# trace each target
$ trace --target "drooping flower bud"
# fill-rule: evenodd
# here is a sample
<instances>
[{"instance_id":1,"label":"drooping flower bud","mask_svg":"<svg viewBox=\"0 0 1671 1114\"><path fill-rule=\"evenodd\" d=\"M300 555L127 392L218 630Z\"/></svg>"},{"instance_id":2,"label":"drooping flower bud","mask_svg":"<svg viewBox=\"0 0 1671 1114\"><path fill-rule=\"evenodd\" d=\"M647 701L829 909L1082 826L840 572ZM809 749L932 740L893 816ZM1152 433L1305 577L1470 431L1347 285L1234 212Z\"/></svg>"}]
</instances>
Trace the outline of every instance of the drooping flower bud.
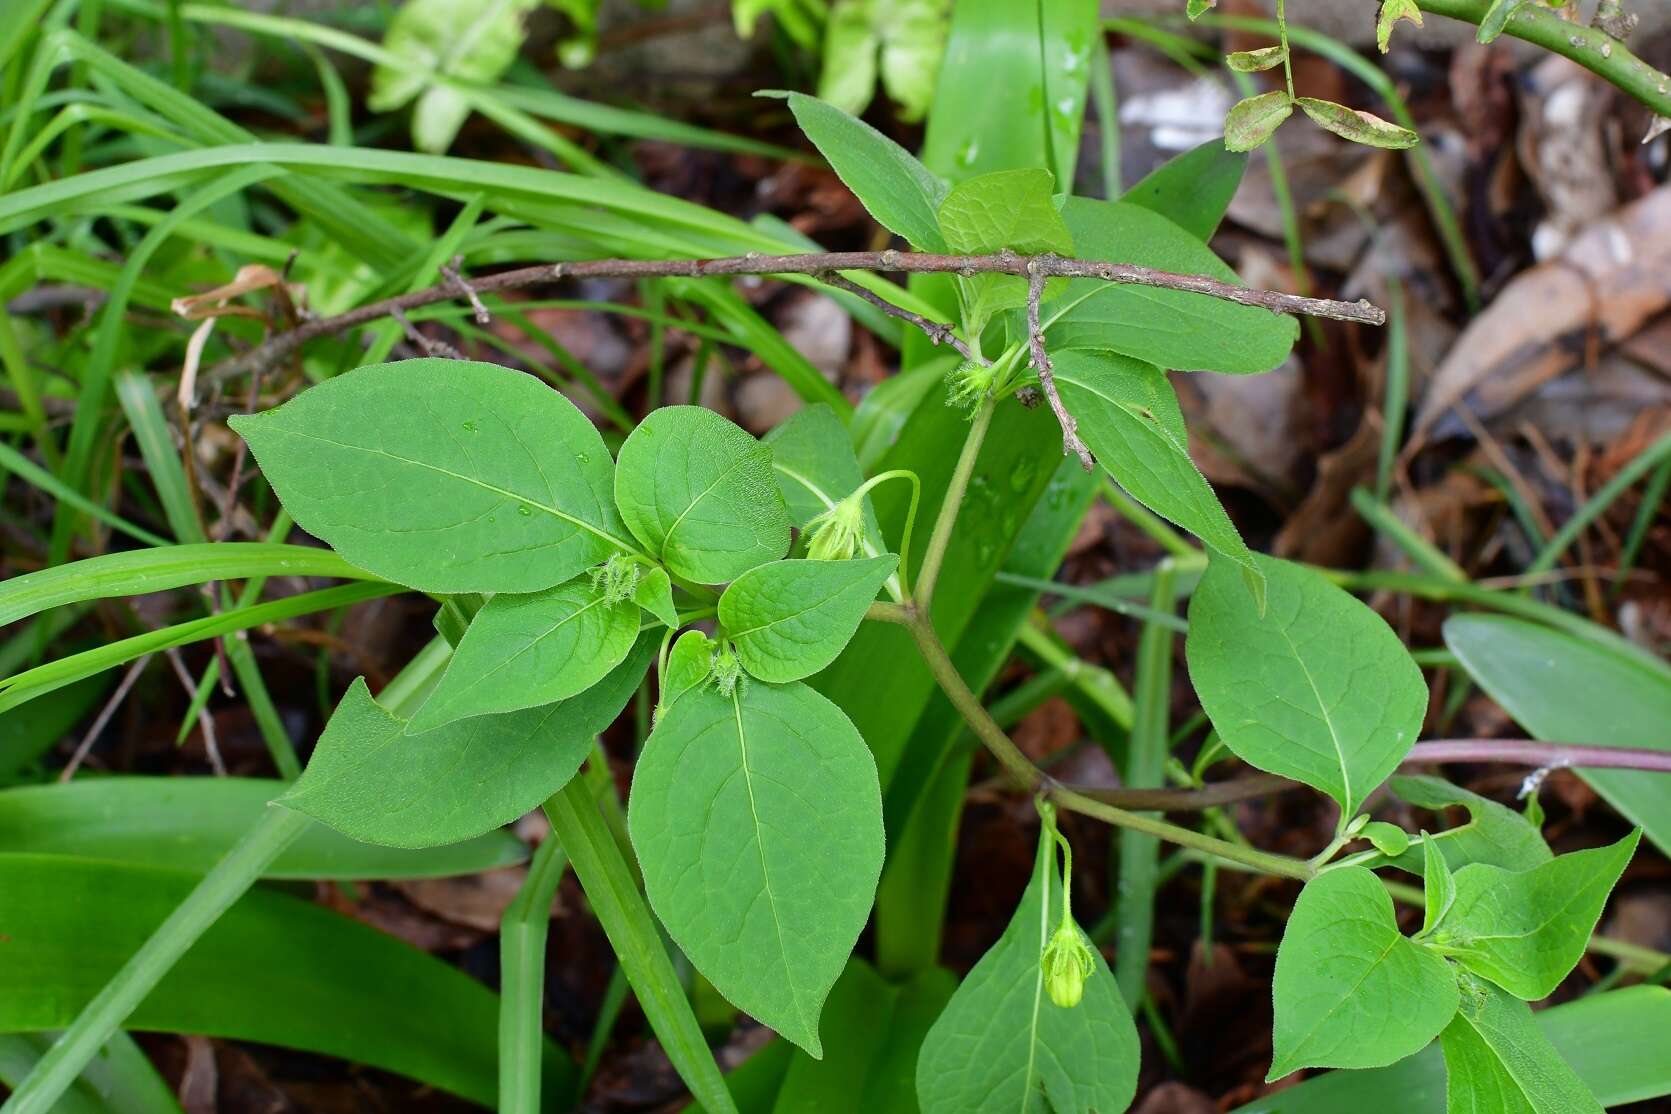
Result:
<instances>
[{"instance_id":1,"label":"drooping flower bud","mask_svg":"<svg viewBox=\"0 0 1671 1114\"><path fill-rule=\"evenodd\" d=\"M811 560L845 560L854 556L862 542L864 530L863 497L850 496L808 522L809 539L807 554Z\"/></svg>"},{"instance_id":2,"label":"drooping flower bud","mask_svg":"<svg viewBox=\"0 0 1671 1114\"><path fill-rule=\"evenodd\" d=\"M1074 1008L1081 1001L1086 980L1095 969L1094 955L1077 926L1070 921L1064 921L1055 932L1041 955L1041 965L1044 975L1046 991L1053 1003L1062 1008Z\"/></svg>"}]
</instances>

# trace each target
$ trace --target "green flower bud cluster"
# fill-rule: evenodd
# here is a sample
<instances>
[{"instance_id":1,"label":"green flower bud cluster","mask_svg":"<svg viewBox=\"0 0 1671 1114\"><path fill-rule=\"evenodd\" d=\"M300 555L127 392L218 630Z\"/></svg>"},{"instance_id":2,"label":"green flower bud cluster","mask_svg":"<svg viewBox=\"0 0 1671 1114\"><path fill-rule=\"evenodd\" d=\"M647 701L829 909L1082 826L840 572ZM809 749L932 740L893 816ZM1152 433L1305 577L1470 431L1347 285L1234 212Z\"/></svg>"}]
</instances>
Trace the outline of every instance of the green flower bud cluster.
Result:
<instances>
[{"instance_id":1,"label":"green flower bud cluster","mask_svg":"<svg viewBox=\"0 0 1671 1114\"><path fill-rule=\"evenodd\" d=\"M618 604L631 599L644 571L642 563L627 555L618 553L611 557L608 562L593 569L590 574L593 589L603 596L607 603Z\"/></svg>"},{"instance_id":2,"label":"green flower bud cluster","mask_svg":"<svg viewBox=\"0 0 1671 1114\"><path fill-rule=\"evenodd\" d=\"M864 529L863 498L857 492L808 522L809 538L807 552L809 559L821 561L851 559L858 551L863 541Z\"/></svg>"},{"instance_id":3,"label":"green flower bud cluster","mask_svg":"<svg viewBox=\"0 0 1671 1114\"><path fill-rule=\"evenodd\" d=\"M1046 992L1054 1004L1062 1008L1074 1008L1081 1001L1086 980L1095 971L1095 958L1081 931L1072 921L1064 921L1056 930L1041 955L1041 965L1044 975Z\"/></svg>"}]
</instances>

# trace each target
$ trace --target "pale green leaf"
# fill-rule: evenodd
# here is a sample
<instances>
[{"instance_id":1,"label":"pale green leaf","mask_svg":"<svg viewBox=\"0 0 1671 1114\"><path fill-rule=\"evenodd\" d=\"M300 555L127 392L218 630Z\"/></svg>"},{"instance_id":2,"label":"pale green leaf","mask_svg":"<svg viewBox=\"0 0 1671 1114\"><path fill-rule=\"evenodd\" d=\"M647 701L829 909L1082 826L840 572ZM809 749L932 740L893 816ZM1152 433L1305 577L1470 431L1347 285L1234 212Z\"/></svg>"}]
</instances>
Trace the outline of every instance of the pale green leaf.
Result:
<instances>
[{"instance_id":1,"label":"pale green leaf","mask_svg":"<svg viewBox=\"0 0 1671 1114\"><path fill-rule=\"evenodd\" d=\"M1064 404L1079 422L1079 433L1100 463L1129 494L1156 513L1200 537L1202 541L1237 564L1257 574L1258 566L1212 489L1189 456L1187 431L1177 399L1164 373L1152 365L1110 353L1069 350L1054 355L1055 377Z\"/></svg>"},{"instance_id":2,"label":"pale green leaf","mask_svg":"<svg viewBox=\"0 0 1671 1114\"><path fill-rule=\"evenodd\" d=\"M1280 45L1276 45L1247 51L1234 52L1226 56L1226 63L1233 70L1246 73L1267 71L1283 64L1288 59L1288 49Z\"/></svg>"},{"instance_id":3,"label":"pale green leaf","mask_svg":"<svg viewBox=\"0 0 1671 1114\"><path fill-rule=\"evenodd\" d=\"M635 537L675 575L707 585L725 582L760 564L786 556L790 543L790 522L772 468L772 450L720 415L696 406L671 406L652 411L631 433L621 448L615 479L616 500L622 516Z\"/></svg>"},{"instance_id":4,"label":"pale green leaf","mask_svg":"<svg viewBox=\"0 0 1671 1114\"><path fill-rule=\"evenodd\" d=\"M1424 832L1422 844L1424 889L1424 920L1422 930L1422 936L1429 935L1444 922L1454 904L1456 897L1456 884L1452 870L1438 844L1431 836Z\"/></svg>"},{"instance_id":5,"label":"pale green leaf","mask_svg":"<svg viewBox=\"0 0 1671 1114\"><path fill-rule=\"evenodd\" d=\"M419 359L364 367L311 387L277 409L228 421L246 440L269 482L298 524L354 564L380 577L427 592L532 592L554 586L632 546L613 504L611 460L596 429L572 403L533 377L491 364L443 359Z\"/></svg>"},{"instance_id":6,"label":"pale green leaf","mask_svg":"<svg viewBox=\"0 0 1671 1114\"><path fill-rule=\"evenodd\" d=\"M1299 98L1297 102L1311 120L1328 131L1353 142L1382 149L1399 150L1414 146L1421 141L1417 133L1371 114L1332 102L1313 98Z\"/></svg>"},{"instance_id":7,"label":"pale green leaf","mask_svg":"<svg viewBox=\"0 0 1671 1114\"><path fill-rule=\"evenodd\" d=\"M1602 1107L1542 1032L1527 1005L1486 982L1464 978L1460 1009L1441 1037L1447 1080L1447 1106L1451 1114L1602 1114Z\"/></svg>"},{"instance_id":8,"label":"pale green leaf","mask_svg":"<svg viewBox=\"0 0 1671 1114\"><path fill-rule=\"evenodd\" d=\"M656 650L657 638L647 632L608 677L579 696L546 707L468 719L417 735L406 734L407 721L388 712L372 698L362 678L353 683L329 721L300 780L277 803L307 814L358 840L396 847L424 847L460 842L510 822L537 807L572 776L591 748L596 735L612 723L640 683Z\"/></svg>"},{"instance_id":9,"label":"pale green leaf","mask_svg":"<svg viewBox=\"0 0 1671 1114\"><path fill-rule=\"evenodd\" d=\"M909 123L921 120L932 103L947 42L950 22L951 0L885 0L877 5L881 45L881 79L888 96L897 103L899 120Z\"/></svg>"},{"instance_id":10,"label":"pale green leaf","mask_svg":"<svg viewBox=\"0 0 1671 1114\"><path fill-rule=\"evenodd\" d=\"M490 84L498 80L514 61L524 39L524 16L539 0L406 0L391 19L382 45L387 53L401 59L401 66L377 65L366 104L375 112L396 110L422 92L413 120L413 140L420 149L434 154L446 151L471 107L458 91L436 82L438 78L454 78L477 84Z\"/></svg>"},{"instance_id":11,"label":"pale green leaf","mask_svg":"<svg viewBox=\"0 0 1671 1114\"><path fill-rule=\"evenodd\" d=\"M1335 798L1347 815L1355 814L1370 792L1396 769L1415 742L1429 703L1426 683L1398 637L1373 610L1304 566L1260 555L1254 558L1266 576L1267 600L1263 615L1235 567L1212 561L1191 601L1186 649L1190 675L1200 701L1227 747L1251 765L1307 783Z\"/></svg>"},{"instance_id":12,"label":"pale green leaf","mask_svg":"<svg viewBox=\"0 0 1671 1114\"><path fill-rule=\"evenodd\" d=\"M969 178L955 184L938 209L939 226L949 249L960 254L987 254L1007 248L1023 255L1054 253L1065 256L1073 255L1073 239L1059 211L1050 172L1037 168L998 171ZM1028 281L1020 276L986 274L957 278L966 319L980 325L997 311L1026 304ZM1058 282L1047 294L1059 297L1063 284Z\"/></svg>"},{"instance_id":13,"label":"pale green leaf","mask_svg":"<svg viewBox=\"0 0 1671 1114\"><path fill-rule=\"evenodd\" d=\"M1391 1064L1422 1049L1448 1024L1458 1008L1458 990L1447 961L1400 935L1391 898L1374 873L1358 866L1329 869L1306 883L1290 914L1278 952L1273 982L1274 1021L1273 1062L1267 1080L1274 1080L1306 1067L1372 1068Z\"/></svg>"},{"instance_id":14,"label":"pale green leaf","mask_svg":"<svg viewBox=\"0 0 1671 1114\"><path fill-rule=\"evenodd\" d=\"M1234 105L1227 114L1224 123L1225 145L1229 150L1237 152L1249 151L1263 144L1292 113L1294 104L1289 94L1282 89L1248 97Z\"/></svg>"},{"instance_id":15,"label":"pale green leaf","mask_svg":"<svg viewBox=\"0 0 1671 1114\"><path fill-rule=\"evenodd\" d=\"M1097 952L1079 1004L1069 1009L1056 1006L1045 992L1041 954L1061 920L1061 901L1052 841L1046 836L1040 840L1033 877L1003 935L970 971L925 1039L917 1065L916 1090L922 1114L1053 1114L1057 1112L1124 1111L1134 1095L1140 1051L1136 1030L1105 959Z\"/></svg>"},{"instance_id":16,"label":"pale green leaf","mask_svg":"<svg viewBox=\"0 0 1671 1114\"><path fill-rule=\"evenodd\" d=\"M1434 943L1455 951L1459 963L1518 997L1531 1001L1547 997L1576 965L1602 913L1608 895L1633 856L1641 834L1637 830L1613 845L1565 854L1528 871L1516 872L1485 864L1468 865L1455 873L1455 897L1446 922L1434 935Z\"/></svg>"},{"instance_id":17,"label":"pale green leaf","mask_svg":"<svg viewBox=\"0 0 1671 1114\"><path fill-rule=\"evenodd\" d=\"M1408 20L1419 28L1424 26L1422 11L1415 0L1382 0L1377 19L1377 44L1381 53L1387 53L1390 48L1390 40L1395 24L1400 20Z\"/></svg>"},{"instance_id":18,"label":"pale green leaf","mask_svg":"<svg viewBox=\"0 0 1671 1114\"><path fill-rule=\"evenodd\" d=\"M1411 841L1408 833L1396 825L1380 821L1371 821L1361 831L1361 837L1369 842L1379 851L1386 855L1397 856L1409 848Z\"/></svg>"},{"instance_id":19,"label":"pale green leaf","mask_svg":"<svg viewBox=\"0 0 1671 1114\"><path fill-rule=\"evenodd\" d=\"M736 579L719 598L718 615L726 637L731 638L745 670L761 680L782 683L807 677L829 665L847 645L885 581L897 569L898 557L888 556L840 561L786 560L759 566Z\"/></svg>"},{"instance_id":20,"label":"pale green leaf","mask_svg":"<svg viewBox=\"0 0 1671 1114\"><path fill-rule=\"evenodd\" d=\"M714 654L719 645L705 633L699 630L689 630L680 635L675 641L668 656L665 670L660 679L660 707L663 711L674 704L684 693L706 681L712 673Z\"/></svg>"},{"instance_id":21,"label":"pale green leaf","mask_svg":"<svg viewBox=\"0 0 1671 1114\"><path fill-rule=\"evenodd\" d=\"M880 41L877 29L873 26L874 0L838 0L831 8L823 37L821 70L817 91L818 98L835 108L853 115L862 114L873 98L877 80L877 54Z\"/></svg>"},{"instance_id":22,"label":"pale green leaf","mask_svg":"<svg viewBox=\"0 0 1671 1114\"><path fill-rule=\"evenodd\" d=\"M1250 373L1276 368L1287 358L1299 333L1296 319L1198 294L1085 279L1069 280L1064 295L1044 305L1042 317L1051 354L1074 347L1114 351L1163 368ZM1137 204L1068 198L1060 209L1079 258L1136 264L1176 273L1200 274L1239 285L1236 274L1196 236L1150 208Z\"/></svg>"},{"instance_id":23,"label":"pale green leaf","mask_svg":"<svg viewBox=\"0 0 1671 1114\"><path fill-rule=\"evenodd\" d=\"M799 126L847 186L879 223L920 250L942 251L946 249L935 214L947 191L946 184L903 148L857 118L821 100L798 93L768 93L786 98Z\"/></svg>"},{"instance_id":24,"label":"pale green leaf","mask_svg":"<svg viewBox=\"0 0 1671 1114\"><path fill-rule=\"evenodd\" d=\"M743 678L728 695L712 685L687 690L662 716L637 762L629 805L629 828L651 906L689 960L730 1002L817 1057L821 1055L819 1019L825 997L844 967L869 914L884 857L881 792L874 761L855 728L838 707L803 684L776 686Z\"/></svg>"},{"instance_id":25,"label":"pale green leaf","mask_svg":"<svg viewBox=\"0 0 1671 1114\"><path fill-rule=\"evenodd\" d=\"M634 587L632 597L634 602L669 628L678 628L678 617L672 594L671 580L665 569L657 566L645 572Z\"/></svg>"},{"instance_id":26,"label":"pale green leaf","mask_svg":"<svg viewBox=\"0 0 1671 1114\"><path fill-rule=\"evenodd\" d=\"M457 720L551 704L582 692L599 681L627 656L639 631L639 607L629 600L610 604L584 575L552 590L526 595L497 594L475 615L434 691L413 716L407 731L416 735Z\"/></svg>"}]
</instances>

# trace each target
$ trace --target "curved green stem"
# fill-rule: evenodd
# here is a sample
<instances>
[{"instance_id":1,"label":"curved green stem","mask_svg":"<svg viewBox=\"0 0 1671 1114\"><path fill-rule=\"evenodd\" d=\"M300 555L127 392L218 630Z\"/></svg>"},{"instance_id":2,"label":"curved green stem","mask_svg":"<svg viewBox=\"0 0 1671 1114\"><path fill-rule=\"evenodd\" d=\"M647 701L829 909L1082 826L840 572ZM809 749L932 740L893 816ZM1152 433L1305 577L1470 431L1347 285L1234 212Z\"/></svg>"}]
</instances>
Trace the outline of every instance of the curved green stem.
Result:
<instances>
[{"instance_id":1,"label":"curved green stem","mask_svg":"<svg viewBox=\"0 0 1671 1114\"><path fill-rule=\"evenodd\" d=\"M899 550L899 600L910 598L909 571L910 544L921 497L921 481L916 472L908 469L895 469L878 474L865 482L849 498L861 498L871 490L886 481L894 479L907 479L911 485L911 494L905 522L902 529Z\"/></svg>"}]
</instances>

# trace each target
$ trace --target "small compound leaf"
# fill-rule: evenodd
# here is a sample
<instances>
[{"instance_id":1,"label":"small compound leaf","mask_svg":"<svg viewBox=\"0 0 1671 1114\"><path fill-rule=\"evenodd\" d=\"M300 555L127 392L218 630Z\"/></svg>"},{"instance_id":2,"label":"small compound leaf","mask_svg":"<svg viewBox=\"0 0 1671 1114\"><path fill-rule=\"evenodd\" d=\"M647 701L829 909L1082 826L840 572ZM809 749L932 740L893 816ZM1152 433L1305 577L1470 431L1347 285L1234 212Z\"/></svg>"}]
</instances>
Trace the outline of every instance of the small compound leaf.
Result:
<instances>
[{"instance_id":1,"label":"small compound leaf","mask_svg":"<svg viewBox=\"0 0 1671 1114\"><path fill-rule=\"evenodd\" d=\"M1483 44L1489 44L1501 35L1508 22L1522 5L1525 0L1493 0L1480 21L1476 35L1477 41Z\"/></svg>"},{"instance_id":2,"label":"small compound leaf","mask_svg":"<svg viewBox=\"0 0 1671 1114\"><path fill-rule=\"evenodd\" d=\"M1283 64L1288 59L1288 50L1284 46L1277 45L1248 51L1235 52L1226 56L1226 62L1231 69L1240 72L1247 73L1267 71Z\"/></svg>"},{"instance_id":3,"label":"small compound leaf","mask_svg":"<svg viewBox=\"0 0 1671 1114\"><path fill-rule=\"evenodd\" d=\"M1424 889L1424 918L1422 935L1426 936L1442 925L1454 905L1456 897L1456 887L1454 875L1436 841L1424 831L1422 845Z\"/></svg>"},{"instance_id":4,"label":"small compound leaf","mask_svg":"<svg viewBox=\"0 0 1671 1114\"><path fill-rule=\"evenodd\" d=\"M668 708L647 741L635 771L627 818L651 906L690 961L729 1001L816 1057L822 1056L818 1021L824 1000L843 969L869 915L884 858L881 792L874 760L856 729L836 705L803 684L777 686L742 678L728 695L714 686L693 687Z\"/></svg>"},{"instance_id":5,"label":"small compound leaf","mask_svg":"<svg viewBox=\"0 0 1671 1114\"><path fill-rule=\"evenodd\" d=\"M706 681L712 674L715 652L719 645L705 633L699 630L689 630L680 635L675 641L669 654L665 671L661 678L660 706L662 710L672 707L684 693Z\"/></svg>"},{"instance_id":6,"label":"small compound leaf","mask_svg":"<svg viewBox=\"0 0 1671 1114\"><path fill-rule=\"evenodd\" d=\"M1460 964L1518 997L1532 1002L1549 996L1581 958L1611 890L1629 862L1641 837L1639 829L1611 846L1565 854L1529 871L1515 872L1482 863L1464 867L1455 874L1455 896L1448 919L1433 941L1454 951Z\"/></svg>"},{"instance_id":7,"label":"small compound leaf","mask_svg":"<svg viewBox=\"0 0 1671 1114\"><path fill-rule=\"evenodd\" d=\"M1259 567L1213 490L1190 458L1185 423L1175 395L1163 372L1155 366L1110 353L1068 350L1054 356L1056 380L1063 402L1079 422L1079 432L1099 462L1128 493L1156 513L1195 534L1216 552L1260 577Z\"/></svg>"},{"instance_id":8,"label":"small compound leaf","mask_svg":"<svg viewBox=\"0 0 1671 1114\"><path fill-rule=\"evenodd\" d=\"M1448 1110L1474 1114L1602 1114L1602 1106L1542 1032L1529 1006L1486 982L1462 975L1461 1007L1440 1037L1446 1069Z\"/></svg>"},{"instance_id":9,"label":"small compound leaf","mask_svg":"<svg viewBox=\"0 0 1671 1114\"><path fill-rule=\"evenodd\" d=\"M417 735L406 735L407 721L386 711L371 696L362 678L352 683L321 736L301 777L277 803L304 813L357 840L393 847L425 847L456 843L509 823L536 807L569 780L589 752L597 734L610 725L638 687L656 651L658 638L651 632L640 637L628 657L601 682L576 697L545 707L468 719Z\"/></svg>"},{"instance_id":10,"label":"small compound leaf","mask_svg":"<svg viewBox=\"0 0 1671 1114\"><path fill-rule=\"evenodd\" d=\"M1225 145L1231 152L1250 151L1264 143L1293 112L1293 101L1285 90L1277 90L1244 99L1231 108L1224 122Z\"/></svg>"},{"instance_id":11,"label":"small compound leaf","mask_svg":"<svg viewBox=\"0 0 1671 1114\"><path fill-rule=\"evenodd\" d=\"M1389 150L1408 149L1421 141L1416 132L1391 123L1372 114L1327 101L1313 98L1299 98L1298 102L1308 117L1321 127L1341 137L1356 143Z\"/></svg>"},{"instance_id":12,"label":"small compound leaf","mask_svg":"<svg viewBox=\"0 0 1671 1114\"><path fill-rule=\"evenodd\" d=\"M1267 1079L1274 1080L1306 1067L1372 1068L1390 1064L1421 1050L1448 1025L1458 1006L1458 988L1447 961L1399 934L1393 902L1377 876L1362 867L1339 867L1320 874L1305 885L1289 917L1278 952L1273 983L1274 1020L1273 1063Z\"/></svg>"},{"instance_id":13,"label":"small compound leaf","mask_svg":"<svg viewBox=\"0 0 1671 1114\"><path fill-rule=\"evenodd\" d=\"M1461 806L1470 814L1467 823L1427 835L1427 841L1441 854L1453 872L1471 863L1487 863L1513 870L1527 870L1551 860L1552 854L1538 831L1520 813L1497 802L1430 775L1394 775L1388 783L1393 795L1406 803L1438 813L1454 806ZM1426 875L1423 863L1424 850L1413 848L1398 856L1389 856L1387 862L1413 874ZM1379 860L1366 863L1372 869L1387 864Z\"/></svg>"},{"instance_id":14,"label":"small compound leaf","mask_svg":"<svg viewBox=\"0 0 1671 1114\"><path fill-rule=\"evenodd\" d=\"M629 530L674 574L705 585L725 582L760 564L785 556L790 544L790 521L771 466L772 451L739 427L710 410L694 406L671 406L652 411L632 432L621 447L615 478L616 501Z\"/></svg>"},{"instance_id":15,"label":"small compound leaf","mask_svg":"<svg viewBox=\"0 0 1671 1114\"><path fill-rule=\"evenodd\" d=\"M1384 54L1390 50L1390 39L1396 23L1401 19L1408 20L1419 28L1424 27L1423 14L1416 0L1382 0L1377 21L1377 42L1380 52Z\"/></svg>"},{"instance_id":16,"label":"small compound leaf","mask_svg":"<svg viewBox=\"0 0 1671 1114\"><path fill-rule=\"evenodd\" d=\"M228 420L248 443L267 479L298 524L357 566L393 582L431 593L532 592L555 586L633 546L614 506L612 464L598 431L572 403L531 376L486 363L442 359L418 359L363 367L313 386L274 410Z\"/></svg>"},{"instance_id":17,"label":"small compound leaf","mask_svg":"<svg viewBox=\"0 0 1671 1114\"><path fill-rule=\"evenodd\" d=\"M1084 985L1082 1001L1072 1008L1057 1007L1046 994L1041 959L1046 946L1061 921L1061 901L1052 840L1047 834L1040 840L1032 880L1001 938L970 971L923 1042L916 1073L917 1099L923 1114L1053 1114L1070 1111L1124 1111L1135 1092L1139 1055L1138 1035L1113 977L1103 957L1093 949L1094 967Z\"/></svg>"},{"instance_id":18,"label":"small compound leaf","mask_svg":"<svg viewBox=\"0 0 1671 1114\"><path fill-rule=\"evenodd\" d=\"M600 680L627 656L639 632L639 607L630 601L608 602L584 576L545 592L525 595L496 594L472 620L434 691L412 718L408 730L416 735L465 718L551 704L582 692Z\"/></svg>"},{"instance_id":19,"label":"small compound leaf","mask_svg":"<svg viewBox=\"0 0 1671 1114\"><path fill-rule=\"evenodd\" d=\"M785 97L800 127L837 174L879 223L920 250L942 251L946 249L935 214L947 191L947 185L902 147L857 118L832 105L804 94L768 92L762 95Z\"/></svg>"},{"instance_id":20,"label":"small compound leaf","mask_svg":"<svg viewBox=\"0 0 1671 1114\"><path fill-rule=\"evenodd\" d=\"M1306 567L1256 554L1267 583L1267 604L1263 615L1234 565L1212 561L1191 601L1186 653L1190 675L1202 705L1228 748L1250 764L1306 783L1334 797L1348 816L1356 813L1370 792L1394 771L1414 744L1428 706L1426 681L1398 637L1372 609Z\"/></svg>"},{"instance_id":21,"label":"small compound leaf","mask_svg":"<svg viewBox=\"0 0 1671 1114\"><path fill-rule=\"evenodd\" d=\"M762 680L781 684L809 676L828 666L844 649L883 585L899 564L895 555L839 561L787 560L761 565L730 583L718 602L718 616L726 637L732 640L745 671Z\"/></svg>"},{"instance_id":22,"label":"small compound leaf","mask_svg":"<svg viewBox=\"0 0 1671 1114\"><path fill-rule=\"evenodd\" d=\"M1408 849L1411 842L1408 833L1396 825L1380 821L1371 821L1361 831L1361 836L1383 854L1395 857Z\"/></svg>"},{"instance_id":23,"label":"small compound leaf","mask_svg":"<svg viewBox=\"0 0 1671 1114\"><path fill-rule=\"evenodd\" d=\"M671 580L665 569L657 565L644 573L633 588L632 600L667 627L675 629L680 625L672 594Z\"/></svg>"}]
</instances>

